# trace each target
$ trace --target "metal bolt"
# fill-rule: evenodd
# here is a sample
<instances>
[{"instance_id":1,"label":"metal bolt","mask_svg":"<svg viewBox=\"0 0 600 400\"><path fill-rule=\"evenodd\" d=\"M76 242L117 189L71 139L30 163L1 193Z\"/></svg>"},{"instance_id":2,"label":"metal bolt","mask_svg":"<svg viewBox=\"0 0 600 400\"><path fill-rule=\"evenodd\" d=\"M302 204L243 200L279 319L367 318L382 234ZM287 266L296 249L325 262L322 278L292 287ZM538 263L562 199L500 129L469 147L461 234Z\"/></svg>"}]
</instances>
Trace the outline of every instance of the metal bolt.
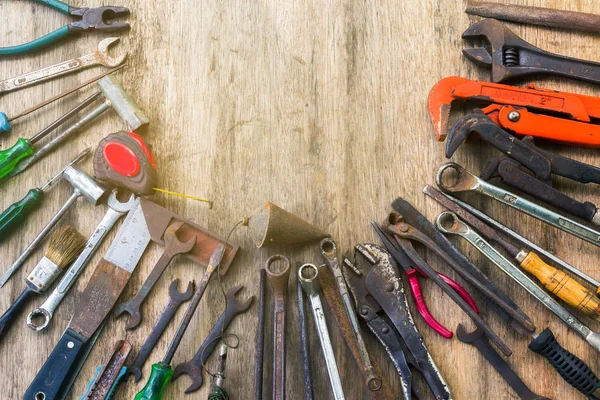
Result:
<instances>
[{"instance_id":1,"label":"metal bolt","mask_svg":"<svg viewBox=\"0 0 600 400\"><path fill-rule=\"evenodd\" d=\"M392 292L394 289L394 285L390 283L389 283L385 285L385 290L389 292Z\"/></svg>"},{"instance_id":2,"label":"metal bolt","mask_svg":"<svg viewBox=\"0 0 600 400\"><path fill-rule=\"evenodd\" d=\"M514 122L515 122L519 121L520 117L520 113L517 111L512 111L508 113L508 117L509 121Z\"/></svg>"},{"instance_id":3,"label":"metal bolt","mask_svg":"<svg viewBox=\"0 0 600 400\"><path fill-rule=\"evenodd\" d=\"M70 349L74 348L74 343L71 341L70 340L67 344L67 347Z\"/></svg>"},{"instance_id":4,"label":"metal bolt","mask_svg":"<svg viewBox=\"0 0 600 400\"><path fill-rule=\"evenodd\" d=\"M388 327L384 327L382 330L382 331L384 334L388 334L390 330L389 329Z\"/></svg>"},{"instance_id":5,"label":"metal bolt","mask_svg":"<svg viewBox=\"0 0 600 400\"><path fill-rule=\"evenodd\" d=\"M360 310L361 315L367 315L368 313L368 309L366 307L362 307Z\"/></svg>"}]
</instances>

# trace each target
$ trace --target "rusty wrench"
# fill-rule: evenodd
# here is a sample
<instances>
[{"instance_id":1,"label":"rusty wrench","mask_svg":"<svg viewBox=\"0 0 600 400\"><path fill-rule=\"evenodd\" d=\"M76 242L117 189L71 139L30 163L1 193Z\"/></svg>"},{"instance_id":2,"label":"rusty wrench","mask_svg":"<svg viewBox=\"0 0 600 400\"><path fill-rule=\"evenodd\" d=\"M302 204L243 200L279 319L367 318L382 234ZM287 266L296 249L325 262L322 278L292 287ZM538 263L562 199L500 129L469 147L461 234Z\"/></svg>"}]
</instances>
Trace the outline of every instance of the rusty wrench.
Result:
<instances>
[{"instance_id":1,"label":"rusty wrench","mask_svg":"<svg viewBox=\"0 0 600 400\"><path fill-rule=\"evenodd\" d=\"M38 83L85 68L97 65L102 65L108 67L116 67L123 63L127 54L116 57L110 55L108 50L110 46L121 39L113 37L104 39L100 42L96 51L80 57L31 72L12 78L6 80L0 81L0 94L18 90L34 84Z\"/></svg>"},{"instance_id":2,"label":"rusty wrench","mask_svg":"<svg viewBox=\"0 0 600 400\"><path fill-rule=\"evenodd\" d=\"M285 383L286 377L285 370L286 366L285 357L285 298L288 286L290 271L290 263L289 259L282 255L275 255L266 260L264 268L271 286L273 293L273 299L274 303L273 312L274 336L273 355L273 400L285 400ZM284 263L280 272L273 270L272 265L280 261Z\"/></svg>"},{"instance_id":3,"label":"rusty wrench","mask_svg":"<svg viewBox=\"0 0 600 400\"><path fill-rule=\"evenodd\" d=\"M177 221L170 225L165 232L164 236L165 240L165 245L163 253L153 268L150 274L142 286L133 298L127 302L122 303L115 309L115 318L124 313L128 313L130 317L126 326L127 331L136 328L141 322L141 307L147 296L160 277L169 265L172 260L176 255L188 253L196 245L196 235L184 243L179 241L177 237L177 232L185 223L181 221Z\"/></svg>"},{"instance_id":4,"label":"rusty wrench","mask_svg":"<svg viewBox=\"0 0 600 400\"><path fill-rule=\"evenodd\" d=\"M127 375L133 375L137 383L142 377L142 368L156 344L164 332L180 306L191 298L194 292L194 282L189 282L185 292L179 292L178 287L179 279L175 279L169 286L169 300L165 308L161 314L158 321L146 339L132 364L127 367Z\"/></svg>"},{"instance_id":5,"label":"rusty wrench","mask_svg":"<svg viewBox=\"0 0 600 400\"><path fill-rule=\"evenodd\" d=\"M197 391L203 384L203 377L202 373L204 365L216 347L223 333L237 315L243 313L249 309L254 299L254 295L244 302L240 302L237 298L237 294L244 286L236 286L229 289L226 295L226 308L215 324L194 356L190 361L180 363L174 370L173 380L179 378L182 374L186 374L192 378L192 384L184 391L187 394Z\"/></svg>"}]
</instances>

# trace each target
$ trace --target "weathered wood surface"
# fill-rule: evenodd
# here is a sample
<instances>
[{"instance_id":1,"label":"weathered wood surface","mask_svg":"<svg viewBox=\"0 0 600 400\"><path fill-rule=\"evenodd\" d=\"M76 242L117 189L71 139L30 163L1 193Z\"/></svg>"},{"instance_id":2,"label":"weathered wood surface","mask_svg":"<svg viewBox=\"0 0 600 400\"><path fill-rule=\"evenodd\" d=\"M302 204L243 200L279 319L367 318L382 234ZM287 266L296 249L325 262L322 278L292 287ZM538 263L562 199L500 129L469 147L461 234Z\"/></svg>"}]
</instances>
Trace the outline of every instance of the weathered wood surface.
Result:
<instances>
[{"instance_id":1,"label":"weathered wood surface","mask_svg":"<svg viewBox=\"0 0 600 400\"><path fill-rule=\"evenodd\" d=\"M444 76L455 75L486 80L489 75L461 57L461 33L474 20L463 13L465 3L452 0L372 1L165 1L120 0L133 11L128 20L134 28L113 51L129 51L129 67L119 75L124 86L153 120L144 137L152 144L161 173L160 187L215 199L215 209L210 212L203 204L157 194L153 200L223 235L264 200L270 200L330 231L345 253L357 242L375 240L368 221L382 218L394 196L402 195L432 219L441 209L421 194L424 183L431 183L436 169L444 160L444 147L435 141L424 102L432 85ZM59 309L48 332L39 335L20 324L0 344L1 398L20 399L63 331L93 269L114 236L114 231ZM472 347L438 337L416 316L428 346L457 399L516 399L516 395ZM202 270L181 258L165 274L144 307L144 323L134 332L125 332L125 319L110 320L76 383L74 392L78 397L116 339L128 338L138 350L166 303L168 283L176 277L199 280ZM486 199L472 198L478 206L592 275L600 276L596 248ZM483 316L515 352L508 362L535 392L556 399L584 399L581 395L561 380L544 359L527 350L530 339L512 332L480 302ZM25 194L26 190L42 183L85 146L95 146L104 135L124 128L114 112L109 112L74 139L18 179L2 184L0 202L2 209ZM600 366L596 353L540 304L486 262L466 243L459 244L541 327L550 326L561 343L599 372ZM1 0L0 5L2 45L16 44L37 37L65 23L68 18L31 2ZM230 237L244 248L223 283L224 287L245 284L244 297L257 293L258 269L267 257L281 250L294 261L321 262L315 247L256 250L242 227ZM249 399L253 390L255 309L234 321L230 331L240 336L240 347L229 354L226 385L233 399ZM510 25L522 38L547 50L598 61L599 36L540 28ZM34 55L0 60L0 78L6 78L87 53L96 46L102 35L88 34ZM64 181L51 191L42 209L0 247L5 269L72 192ZM225 306L215 281L210 287L174 359L174 364L191 358ZM0 97L0 110L13 114L102 71L98 68ZM3 149L20 136L31 136L92 92L88 89L17 122L13 134L0 140ZM287 394L290 400L302 399L298 325L292 289L289 298ZM330 328L348 399L368 399L352 360L334 325ZM422 283L431 312L449 328L468 318L430 282ZM104 206L93 208L82 200L63 219L88 236L105 212ZM475 172L480 172L494 152L483 143L465 145L454 158ZM325 367L315 334L310 337L317 398L331 399ZM162 250L153 244L135 272L122 298L130 298L138 289ZM5 310L23 288L23 277L42 253L38 252L0 293L0 309ZM517 3L600 13L600 4L594 1L532 0ZM368 345L394 391L400 390L390 361L368 333ZM548 78L538 83L551 88L595 95L598 87ZM595 200L595 187L559 181L559 187L581 199ZM158 345L144 371L147 378L151 363L160 360L176 328L173 324ZM559 149L560 153L598 165L594 150ZM166 398L182 398L189 381L183 377L167 389ZM130 399L143 386L129 383L115 398ZM434 267L450 275L455 275L435 257L427 257ZM206 399L208 384L202 390L185 398ZM99 6L101 0L76 1L72 5ZM41 296L30 305L31 310L44 301ZM271 363L269 355L265 365L267 379ZM216 369L214 356L207 367ZM89 159L83 167L91 171ZM265 353L271 354L270 340Z\"/></svg>"}]
</instances>

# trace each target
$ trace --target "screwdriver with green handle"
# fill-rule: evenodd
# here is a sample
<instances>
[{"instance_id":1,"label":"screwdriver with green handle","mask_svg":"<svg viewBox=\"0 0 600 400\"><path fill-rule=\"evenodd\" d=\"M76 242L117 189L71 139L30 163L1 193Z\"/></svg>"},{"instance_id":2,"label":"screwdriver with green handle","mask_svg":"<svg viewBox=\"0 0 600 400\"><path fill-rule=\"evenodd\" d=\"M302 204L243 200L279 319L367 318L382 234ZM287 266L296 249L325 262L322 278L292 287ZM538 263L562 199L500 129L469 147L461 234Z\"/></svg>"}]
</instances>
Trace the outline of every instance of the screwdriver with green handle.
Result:
<instances>
[{"instance_id":1,"label":"screwdriver with green handle","mask_svg":"<svg viewBox=\"0 0 600 400\"><path fill-rule=\"evenodd\" d=\"M151 374L144 388L135 396L134 400L161 400L164 389L172 377L174 372L170 365L172 359L180 343L192 317L199 304L205 290L213 273L219 266L225 252L225 245L219 244L214 251L211 257L203 277L198 286L194 294L174 337L171 342L166 354L161 362L152 365Z\"/></svg>"},{"instance_id":2,"label":"screwdriver with green handle","mask_svg":"<svg viewBox=\"0 0 600 400\"><path fill-rule=\"evenodd\" d=\"M23 199L13 204L0 214L0 240L2 240L11 234L16 227L22 223L29 214L40 206L45 194L52 186L55 182L62 178L64 170L69 166L76 164L85 158L90 152L92 148L87 148L78 155L66 166L57 174L45 183L42 187L31 189Z\"/></svg>"}]
</instances>

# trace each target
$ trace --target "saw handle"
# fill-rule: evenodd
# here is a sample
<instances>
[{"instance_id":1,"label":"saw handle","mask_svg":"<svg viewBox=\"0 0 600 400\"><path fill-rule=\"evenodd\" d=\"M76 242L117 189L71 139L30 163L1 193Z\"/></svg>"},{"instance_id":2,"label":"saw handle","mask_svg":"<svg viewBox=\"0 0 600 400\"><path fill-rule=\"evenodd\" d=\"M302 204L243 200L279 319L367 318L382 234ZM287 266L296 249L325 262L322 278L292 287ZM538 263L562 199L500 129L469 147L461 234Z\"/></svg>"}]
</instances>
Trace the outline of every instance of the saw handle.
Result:
<instances>
[{"instance_id":1,"label":"saw handle","mask_svg":"<svg viewBox=\"0 0 600 400\"><path fill-rule=\"evenodd\" d=\"M29 300L35 292L28 285L25 290L21 294L9 308L0 318L0 340L3 339L6 334L10 328L13 324L15 319L25 307Z\"/></svg>"},{"instance_id":2,"label":"saw handle","mask_svg":"<svg viewBox=\"0 0 600 400\"><path fill-rule=\"evenodd\" d=\"M67 329L54 349L32 382L24 395L24 399L39 399L52 400L56 399L64 383L68 380L71 369L75 363L85 343L84 338L71 329Z\"/></svg>"},{"instance_id":3,"label":"saw handle","mask_svg":"<svg viewBox=\"0 0 600 400\"><path fill-rule=\"evenodd\" d=\"M170 365L163 362L160 362L152 365L151 374L144 388L135 396L134 400L161 400L164 389L172 377L174 372Z\"/></svg>"},{"instance_id":4,"label":"saw handle","mask_svg":"<svg viewBox=\"0 0 600 400\"><path fill-rule=\"evenodd\" d=\"M565 302L571 307L596 320L600 320L600 300L595 294L563 272L547 264L535 253L529 252L522 260L519 264L525 271L535 276L544 286L549 291Z\"/></svg>"}]
</instances>

